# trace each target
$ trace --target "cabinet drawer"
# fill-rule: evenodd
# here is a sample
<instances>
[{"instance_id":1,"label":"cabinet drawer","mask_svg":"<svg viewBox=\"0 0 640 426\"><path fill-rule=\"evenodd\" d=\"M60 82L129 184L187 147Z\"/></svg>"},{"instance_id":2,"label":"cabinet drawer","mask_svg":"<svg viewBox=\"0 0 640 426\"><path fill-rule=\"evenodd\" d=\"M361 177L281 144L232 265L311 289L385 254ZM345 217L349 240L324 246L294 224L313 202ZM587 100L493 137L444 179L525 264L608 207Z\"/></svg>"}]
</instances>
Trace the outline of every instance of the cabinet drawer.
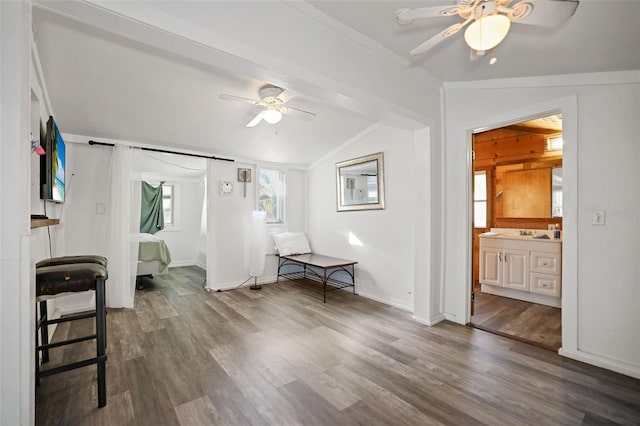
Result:
<instances>
[{"instance_id":1,"label":"cabinet drawer","mask_svg":"<svg viewBox=\"0 0 640 426\"><path fill-rule=\"evenodd\" d=\"M559 276L549 275L537 273L531 273L530 292L535 293L542 294L550 296L559 297L561 296L561 277Z\"/></svg>"},{"instance_id":2,"label":"cabinet drawer","mask_svg":"<svg viewBox=\"0 0 640 426\"><path fill-rule=\"evenodd\" d=\"M531 264L530 268L531 272L536 272L553 275L560 275L561 265L561 255L557 254L538 252L531 252Z\"/></svg>"}]
</instances>

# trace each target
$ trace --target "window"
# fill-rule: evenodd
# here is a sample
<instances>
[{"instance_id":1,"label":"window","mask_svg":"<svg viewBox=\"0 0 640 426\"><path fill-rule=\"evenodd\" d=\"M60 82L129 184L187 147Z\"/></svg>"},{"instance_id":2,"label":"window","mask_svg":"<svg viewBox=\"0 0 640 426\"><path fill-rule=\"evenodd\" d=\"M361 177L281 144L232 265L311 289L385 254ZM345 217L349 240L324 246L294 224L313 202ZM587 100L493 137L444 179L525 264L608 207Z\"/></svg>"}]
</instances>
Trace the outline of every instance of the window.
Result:
<instances>
[{"instance_id":1,"label":"window","mask_svg":"<svg viewBox=\"0 0 640 426\"><path fill-rule=\"evenodd\" d=\"M487 171L479 171L474 173L474 228L487 228Z\"/></svg>"},{"instance_id":2,"label":"window","mask_svg":"<svg viewBox=\"0 0 640 426\"><path fill-rule=\"evenodd\" d=\"M174 185L169 185L165 184L163 187L162 193L163 201L162 199L163 204L164 224L167 225L175 225L174 204Z\"/></svg>"},{"instance_id":3,"label":"window","mask_svg":"<svg viewBox=\"0 0 640 426\"><path fill-rule=\"evenodd\" d=\"M551 195L552 211L551 217L563 217L563 178L562 167L556 167L552 169L552 193Z\"/></svg>"},{"instance_id":4,"label":"window","mask_svg":"<svg viewBox=\"0 0 640 426\"><path fill-rule=\"evenodd\" d=\"M266 212L266 219L268 224L284 224L285 192L285 171L269 169L259 169L258 196L258 210Z\"/></svg>"}]
</instances>

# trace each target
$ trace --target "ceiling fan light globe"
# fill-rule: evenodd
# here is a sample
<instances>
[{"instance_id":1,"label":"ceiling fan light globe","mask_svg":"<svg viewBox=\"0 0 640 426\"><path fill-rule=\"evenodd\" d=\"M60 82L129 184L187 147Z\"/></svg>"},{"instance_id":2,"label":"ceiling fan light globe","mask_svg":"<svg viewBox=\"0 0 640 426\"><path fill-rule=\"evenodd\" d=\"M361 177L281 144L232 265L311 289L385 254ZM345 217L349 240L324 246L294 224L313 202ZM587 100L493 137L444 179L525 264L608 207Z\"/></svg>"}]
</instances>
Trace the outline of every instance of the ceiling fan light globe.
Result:
<instances>
[{"instance_id":1,"label":"ceiling fan light globe","mask_svg":"<svg viewBox=\"0 0 640 426\"><path fill-rule=\"evenodd\" d=\"M495 14L482 17L473 22L466 30L464 34L465 40L469 47L477 51L488 51L501 43L509 32L511 22L506 15Z\"/></svg>"},{"instance_id":2,"label":"ceiling fan light globe","mask_svg":"<svg viewBox=\"0 0 640 426\"><path fill-rule=\"evenodd\" d=\"M275 109L269 109L264 112L263 117L263 118L267 123L272 124L276 124L280 121L282 117L282 113L279 111Z\"/></svg>"}]
</instances>

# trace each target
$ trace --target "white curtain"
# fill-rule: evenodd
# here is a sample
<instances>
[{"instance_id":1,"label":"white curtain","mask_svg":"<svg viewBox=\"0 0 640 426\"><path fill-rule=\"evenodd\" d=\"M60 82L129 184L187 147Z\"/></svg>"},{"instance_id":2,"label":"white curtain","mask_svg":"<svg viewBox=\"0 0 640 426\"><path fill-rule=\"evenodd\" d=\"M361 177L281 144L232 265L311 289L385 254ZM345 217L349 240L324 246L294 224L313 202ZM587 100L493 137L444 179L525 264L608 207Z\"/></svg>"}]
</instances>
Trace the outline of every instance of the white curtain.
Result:
<instances>
[{"instance_id":1,"label":"white curtain","mask_svg":"<svg viewBox=\"0 0 640 426\"><path fill-rule=\"evenodd\" d=\"M116 145L113 150L110 167L110 176L109 199L107 231L107 251L109 278L106 291L107 306L115 308L132 308L134 305L135 277L137 265L137 243L133 242L130 233L133 225L131 215L132 182L130 177L132 166L132 148Z\"/></svg>"},{"instance_id":2,"label":"white curtain","mask_svg":"<svg viewBox=\"0 0 640 426\"><path fill-rule=\"evenodd\" d=\"M202 205L201 215L200 232L197 243L196 260L197 264L206 268L207 250L207 181L205 177L201 183L201 187L203 196Z\"/></svg>"},{"instance_id":3,"label":"white curtain","mask_svg":"<svg viewBox=\"0 0 640 426\"><path fill-rule=\"evenodd\" d=\"M217 257L215 241L216 233L215 221L216 217L213 205L216 195L214 191L217 174L216 160L208 159L207 162L206 188L205 197L207 205L206 220L207 237L206 242L206 288L212 290L216 290L216 283L217 281L215 276L217 272Z\"/></svg>"}]
</instances>

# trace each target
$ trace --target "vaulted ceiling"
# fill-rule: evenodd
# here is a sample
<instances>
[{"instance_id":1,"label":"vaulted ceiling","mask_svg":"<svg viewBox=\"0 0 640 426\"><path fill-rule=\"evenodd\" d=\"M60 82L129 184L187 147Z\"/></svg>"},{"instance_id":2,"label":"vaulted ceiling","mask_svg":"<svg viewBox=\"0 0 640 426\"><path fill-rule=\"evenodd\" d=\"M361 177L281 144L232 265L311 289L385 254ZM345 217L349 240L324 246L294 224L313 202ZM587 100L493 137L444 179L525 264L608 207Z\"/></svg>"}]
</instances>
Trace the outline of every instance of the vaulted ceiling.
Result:
<instances>
[{"instance_id":1,"label":"vaulted ceiling","mask_svg":"<svg viewBox=\"0 0 640 426\"><path fill-rule=\"evenodd\" d=\"M416 130L439 118L437 89L443 82L575 73L640 69L640 54L636 46L640 36L640 1L582 1L573 17L565 25L551 31L517 24L495 52L499 61L491 66L485 59L471 62L460 33L420 57L411 57L407 52L453 22L456 18L436 18L399 28L394 17L395 8L454 3L450 1L314 1L310 2L256 1L197 1L127 2L34 0L34 34L54 115L64 133L198 151L242 159L309 165L379 121ZM244 126L257 112L251 105L219 99L221 93L257 99L259 87L270 82L296 92L289 105L318 114L311 123L287 116L277 125L261 123L253 129Z\"/></svg>"}]
</instances>

